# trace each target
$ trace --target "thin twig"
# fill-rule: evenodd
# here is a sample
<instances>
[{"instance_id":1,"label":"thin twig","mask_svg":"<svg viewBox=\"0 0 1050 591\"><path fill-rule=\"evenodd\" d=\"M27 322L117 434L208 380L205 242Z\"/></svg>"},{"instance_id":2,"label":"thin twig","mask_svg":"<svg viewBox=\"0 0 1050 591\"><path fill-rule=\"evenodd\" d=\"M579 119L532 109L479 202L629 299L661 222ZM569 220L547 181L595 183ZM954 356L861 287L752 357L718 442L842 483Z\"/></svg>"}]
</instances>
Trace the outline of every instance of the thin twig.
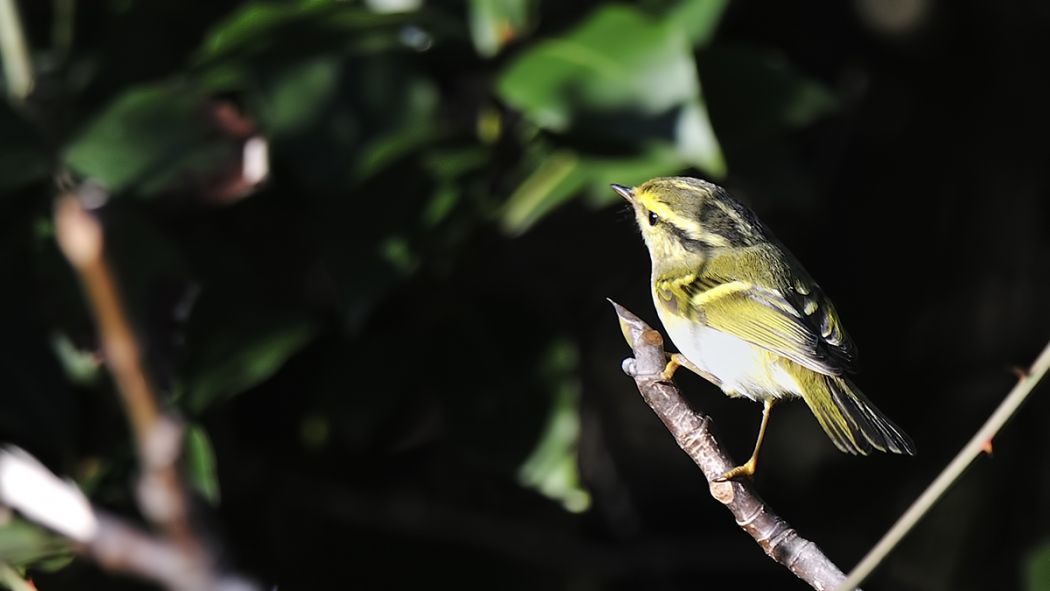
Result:
<instances>
[{"instance_id":1,"label":"thin twig","mask_svg":"<svg viewBox=\"0 0 1050 591\"><path fill-rule=\"evenodd\" d=\"M34 85L33 74L27 45L17 5L14 0L0 0L0 60L6 81L8 95L19 102L24 101L32 91Z\"/></svg>"},{"instance_id":2,"label":"thin twig","mask_svg":"<svg viewBox=\"0 0 1050 591\"><path fill-rule=\"evenodd\" d=\"M219 589L234 581L239 588L251 588L238 579L220 576L202 535L191 526L188 512L190 501L178 469L184 429L179 421L161 410L157 396L144 369L138 344L121 300L116 282L104 254L102 226L89 208L101 206L109 198L100 187L84 184L75 191L58 198L55 209L56 238L62 251L79 276L96 321L105 361L114 378L131 425L142 470L137 497L140 511L165 534L155 537L116 520L99 518L100 528L87 545L87 551L105 566L151 578L173 589Z\"/></svg>"},{"instance_id":3,"label":"thin twig","mask_svg":"<svg viewBox=\"0 0 1050 591\"><path fill-rule=\"evenodd\" d=\"M1024 374L1008 395L978 431L931 484L905 512L875 546L867 553L836 591L845 591L863 582L962 474L977 457L981 455L998 432L1021 405L1050 368L1050 343L1048 343L1028 372Z\"/></svg>"},{"instance_id":4,"label":"thin twig","mask_svg":"<svg viewBox=\"0 0 1050 591\"><path fill-rule=\"evenodd\" d=\"M624 360L624 369L635 381L641 395L671 433L679 445L700 468L708 482L711 495L730 510L739 526L756 540L767 555L817 590L833 589L845 579L844 574L814 543L800 536L797 531L775 513L758 495L748 481L717 482L718 478L733 466L709 428L710 419L689 407L675 385L661 379L660 375L667 363L661 335L619 304L611 302L616 310L625 337L634 352L634 358Z\"/></svg>"}]
</instances>

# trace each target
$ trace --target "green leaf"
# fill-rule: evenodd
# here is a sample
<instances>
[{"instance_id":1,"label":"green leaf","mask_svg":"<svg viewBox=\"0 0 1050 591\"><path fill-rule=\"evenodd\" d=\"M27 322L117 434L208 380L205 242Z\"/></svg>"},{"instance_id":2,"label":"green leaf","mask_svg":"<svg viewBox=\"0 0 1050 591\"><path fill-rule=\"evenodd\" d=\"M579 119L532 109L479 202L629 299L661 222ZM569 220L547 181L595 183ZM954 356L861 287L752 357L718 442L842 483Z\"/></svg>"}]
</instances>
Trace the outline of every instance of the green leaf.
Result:
<instances>
[{"instance_id":1,"label":"green leaf","mask_svg":"<svg viewBox=\"0 0 1050 591\"><path fill-rule=\"evenodd\" d=\"M277 136L298 132L306 128L325 112L324 106L333 99L338 87L341 65L338 60L328 57L322 57L311 60L298 62L277 74L260 114L264 127L271 133Z\"/></svg>"},{"instance_id":2,"label":"green leaf","mask_svg":"<svg viewBox=\"0 0 1050 591\"><path fill-rule=\"evenodd\" d=\"M640 154L623 157L587 157L585 164L587 171L590 202L595 205L605 205L609 203L623 203L623 199L608 186L613 183L634 186L654 177L672 175L681 171L686 165L675 148L661 144L653 144L645 149Z\"/></svg>"},{"instance_id":3,"label":"green leaf","mask_svg":"<svg viewBox=\"0 0 1050 591\"><path fill-rule=\"evenodd\" d=\"M579 354L575 346L567 340L557 340L551 346L546 356L541 372L549 383L554 394L545 428L535 448L519 469L518 478L522 484L536 490L547 497L560 502L567 511L584 512L590 505L590 493L582 486L577 461L577 450L580 431L579 404L580 386L577 377Z\"/></svg>"},{"instance_id":4,"label":"green leaf","mask_svg":"<svg viewBox=\"0 0 1050 591\"><path fill-rule=\"evenodd\" d=\"M616 146L632 150L659 143L674 146L678 153L677 169L696 165L715 177L725 174L726 164L706 110L691 47L685 34L668 20L656 19L630 6L609 5L591 14L581 25L561 37L538 44L518 57L501 76L497 86L501 97L537 126L555 132L581 132L585 140L611 140L609 150ZM544 211L567 197L579 184L579 175L566 177L566 184L546 178L547 170L539 169L537 182L527 181L523 188L554 186L553 190L540 192L530 191L524 201L541 207L518 207L516 200L504 225L512 231L519 231L536 220L531 214ZM553 170L564 174L563 166Z\"/></svg>"},{"instance_id":5,"label":"green leaf","mask_svg":"<svg viewBox=\"0 0 1050 591\"><path fill-rule=\"evenodd\" d=\"M470 5L469 23L472 40L478 53L485 57L494 57L506 45L520 36L527 24L529 7L529 0L471 0Z\"/></svg>"},{"instance_id":6,"label":"green leaf","mask_svg":"<svg viewBox=\"0 0 1050 591\"><path fill-rule=\"evenodd\" d=\"M72 553L70 543L60 537L22 519L10 519L0 524L0 556L4 562L12 566L22 568L28 566L33 566L58 559L66 560Z\"/></svg>"},{"instance_id":7,"label":"green leaf","mask_svg":"<svg viewBox=\"0 0 1050 591\"><path fill-rule=\"evenodd\" d=\"M501 97L540 127L557 131L567 130L577 114L587 111L609 112L628 111L651 115L660 113L697 98L700 91L696 68L688 41L678 29L658 21L631 7L614 5L600 8L581 25L564 36L539 44L520 56L499 79L498 88Z\"/></svg>"},{"instance_id":8,"label":"green leaf","mask_svg":"<svg viewBox=\"0 0 1050 591\"><path fill-rule=\"evenodd\" d=\"M84 350L78 349L66 333L55 333L50 340L54 352L64 371L67 378L72 382L78 385L85 385L94 384L101 372L101 361L97 353L91 349Z\"/></svg>"},{"instance_id":9,"label":"green leaf","mask_svg":"<svg viewBox=\"0 0 1050 591\"><path fill-rule=\"evenodd\" d=\"M290 357L311 341L317 331L313 322L297 317L276 318L272 316L258 318L251 324L236 320L224 325L221 320L209 314L211 321L191 317L191 336L186 339L191 358L187 361L179 390L188 397L190 407L199 412L212 402L225 399L245 391L265 381L275 374ZM194 336L204 337L198 343ZM201 327L202 322L212 326Z\"/></svg>"},{"instance_id":10,"label":"green leaf","mask_svg":"<svg viewBox=\"0 0 1050 591\"><path fill-rule=\"evenodd\" d=\"M220 61L239 61L267 54L275 58L289 58L294 54L330 52L336 50L354 48L386 48L400 43L396 27L406 20L401 14L381 14L348 3L303 1L297 2L249 2L209 31L195 57L197 67L209 67Z\"/></svg>"},{"instance_id":11,"label":"green leaf","mask_svg":"<svg viewBox=\"0 0 1050 591\"><path fill-rule=\"evenodd\" d=\"M190 425L186 433L185 448L186 467L190 486L195 490L212 506L218 506L220 499L220 493L216 461L214 451L210 440L203 428L197 425Z\"/></svg>"},{"instance_id":12,"label":"green leaf","mask_svg":"<svg viewBox=\"0 0 1050 591\"><path fill-rule=\"evenodd\" d=\"M622 200L608 186L613 183L635 185L657 176L667 176L678 172L690 165L675 147L657 142L646 147L638 154L617 157L586 155L568 151L557 151L549 155L519 186L505 204L501 220L504 231L512 235L522 234L553 210L583 190L587 189L591 204L601 206Z\"/></svg>"},{"instance_id":13,"label":"green leaf","mask_svg":"<svg viewBox=\"0 0 1050 591\"><path fill-rule=\"evenodd\" d=\"M665 15L666 22L682 31L697 48L708 44L714 34L728 4L728 0L679 0Z\"/></svg>"},{"instance_id":14,"label":"green leaf","mask_svg":"<svg viewBox=\"0 0 1050 591\"><path fill-rule=\"evenodd\" d=\"M514 192L508 200L502 215L502 225L504 230L511 234L522 234L545 214L575 194L586 182L585 170L581 167L579 156L572 152L560 151L551 154L538 166Z\"/></svg>"},{"instance_id":15,"label":"green leaf","mask_svg":"<svg viewBox=\"0 0 1050 591\"><path fill-rule=\"evenodd\" d=\"M195 172L202 172L214 166L215 161L223 156L228 148L217 141L205 115L203 98L193 89L182 86L147 86L132 89L119 96L78 134L65 150L64 160L72 169L103 184L112 191L119 192L137 185L147 194L157 192Z\"/></svg>"},{"instance_id":16,"label":"green leaf","mask_svg":"<svg viewBox=\"0 0 1050 591\"><path fill-rule=\"evenodd\" d=\"M1024 565L1024 574L1023 578L1025 591L1050 591L1050 541L1044 541L1029 554L1025 560Z\"/></svg>"}]
</instances>

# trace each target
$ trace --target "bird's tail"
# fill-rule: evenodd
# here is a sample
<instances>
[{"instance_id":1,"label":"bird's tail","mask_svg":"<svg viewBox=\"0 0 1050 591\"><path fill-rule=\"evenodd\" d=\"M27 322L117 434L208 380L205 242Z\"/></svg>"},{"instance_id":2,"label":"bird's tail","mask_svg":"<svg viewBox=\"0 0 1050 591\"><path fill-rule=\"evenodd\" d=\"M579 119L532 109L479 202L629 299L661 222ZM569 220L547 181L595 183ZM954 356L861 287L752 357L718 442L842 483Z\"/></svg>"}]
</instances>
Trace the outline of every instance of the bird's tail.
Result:
<instances>
[{"instance_id":1,"label":"bird's tail","mask_svg":"<svg viewBox=\"0 0 1050 591\"><path fill-rule=\"evenodd\" d=\"M848 453L866 455L873 450L911 455L915 454L914 444L910 438L865 397L857 387L846 378L810 372L811 384L803 398L828 436L841 451Z\"/></svg>"}]
</instances>

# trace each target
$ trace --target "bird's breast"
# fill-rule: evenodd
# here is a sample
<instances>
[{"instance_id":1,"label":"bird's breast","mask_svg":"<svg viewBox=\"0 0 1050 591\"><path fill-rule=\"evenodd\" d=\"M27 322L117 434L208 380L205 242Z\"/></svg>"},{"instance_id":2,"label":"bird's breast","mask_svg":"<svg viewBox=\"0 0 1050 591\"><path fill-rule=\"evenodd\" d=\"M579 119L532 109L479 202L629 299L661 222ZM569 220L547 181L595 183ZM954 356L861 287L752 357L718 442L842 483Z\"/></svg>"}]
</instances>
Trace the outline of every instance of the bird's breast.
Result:
<instances>
[{"instance_id":1,"label":"bird's breast","mask_svg":"<svg viewBox=\"0 0 1050 591\"><path fill-rule=\"evenodd\" d=\"M714 329L679 314L654 292L654 302L661 321L669 337L681 354L701 369L715 376L722 382L721 387L728 396L744 396L754 400L795 395L801 392L796 382L782 367L782 363L790 361L737 337Z\"/></svg>"}]
</instances>

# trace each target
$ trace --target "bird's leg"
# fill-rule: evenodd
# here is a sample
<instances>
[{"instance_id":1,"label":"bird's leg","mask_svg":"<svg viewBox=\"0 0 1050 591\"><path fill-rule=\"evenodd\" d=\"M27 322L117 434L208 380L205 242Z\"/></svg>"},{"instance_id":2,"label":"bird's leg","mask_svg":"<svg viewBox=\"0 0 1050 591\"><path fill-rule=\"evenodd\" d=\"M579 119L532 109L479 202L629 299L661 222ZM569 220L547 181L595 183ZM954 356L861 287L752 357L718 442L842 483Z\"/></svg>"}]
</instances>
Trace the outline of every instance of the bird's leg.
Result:
<instances>
[{"instance_id":1,"label":"bird's leg","mask_svg":"<svg viewBox=\"0 0 1050 591\"><path fill-rule=\"evenodd\" d=\"M769 420L771 410L777 399L771 397L764 400L763 415L762 420L753 453L747 462L724 473L721 477L716 479L717 482L724 482L742 476L752 478L756 471L758 458L763 442Z\"/></svg>"},{"instance_id":2,"label":"bird's leg","mask_svg":"<svg viewBox=\"0 0 1050 591\"><path fill-rule=\"evenodd\" d=\"M683 367L689 370L715 385L721 387L721 381L713 375L701 369L680 353L669 354L669 360L661 374L661 379L665 381L670 381L679 367Z\"/></svg>"}]
</instances>

